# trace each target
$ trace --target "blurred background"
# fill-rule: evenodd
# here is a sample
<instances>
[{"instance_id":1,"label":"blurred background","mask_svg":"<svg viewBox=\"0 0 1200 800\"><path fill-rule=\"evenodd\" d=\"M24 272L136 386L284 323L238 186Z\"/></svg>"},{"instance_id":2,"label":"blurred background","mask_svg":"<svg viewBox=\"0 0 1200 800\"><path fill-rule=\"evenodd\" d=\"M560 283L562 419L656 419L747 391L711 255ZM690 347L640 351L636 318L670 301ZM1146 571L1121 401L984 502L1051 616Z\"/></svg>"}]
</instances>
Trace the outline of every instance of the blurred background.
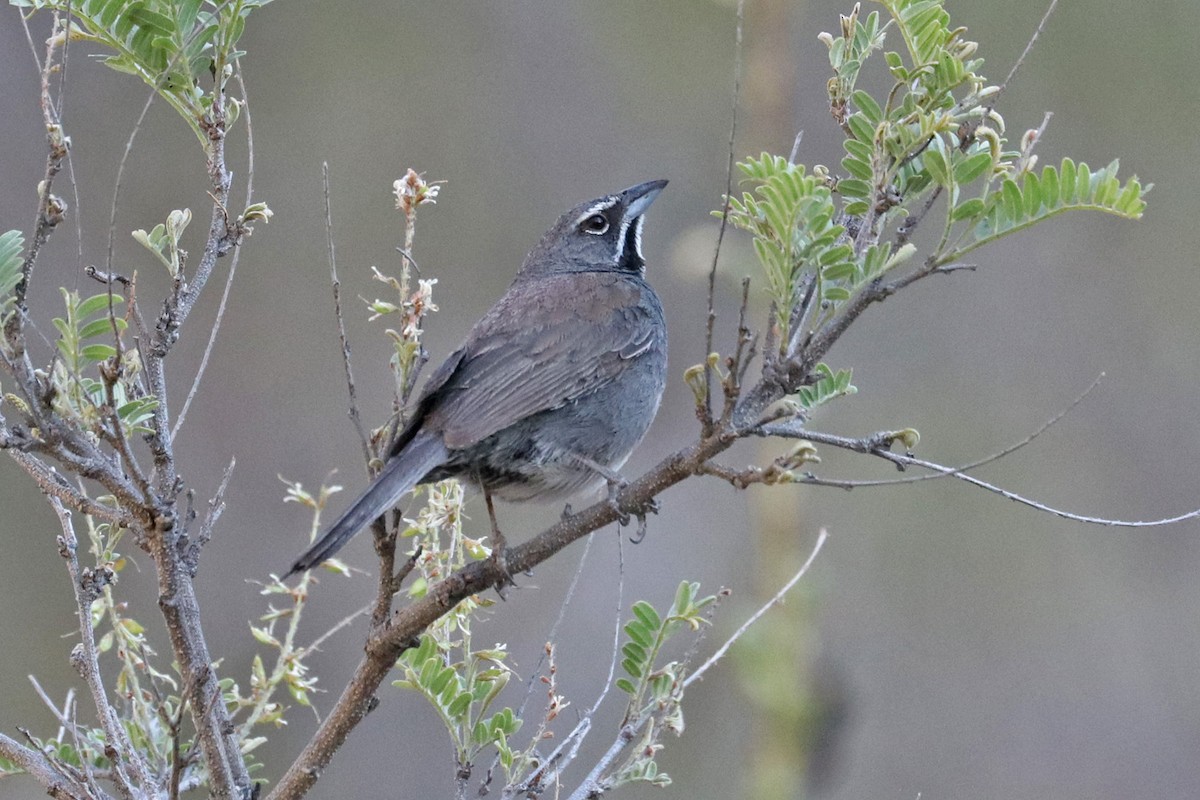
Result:
<instances>
[{"instance_id":1,"label":"blurred background","mask_svg":"<svg viewBox=\"0 0 1200 800\"><path fill-rule=\"evenodd\" d=\"M196 580L221 672L245 685L255 645L246 623L266 608L255 582L285 568L304 543L309 517L284 497L278 474L315 489L332 472L354 494L366 480L347 405L328 279L320 164L330 163L336 242L362 410L377 425L389 411L388 341L356 298L388 297L369 269L397 270L403 228L389 191L408 166L445 183L437 205L420 210L414 254L425 276L439 279L425 341L436 364L508 284L530 245L571 204L651 178L672 181L649 215L644 247L670 323L673 380L651 433L624 470L631 478L697 434L689 394L678 376L703 356L704 288L726 169L736 16L732 2L451 2L274 3L253 17L243 43L255 141L254 191L276 214L248 240L214 357L177 444L183 475L203 504L233 456L238 460L227 508ZM710 650L803 561L822 526L832 537L797 593L687 697L687 730L659 758L674 787L625 789L618 797L1175 798L1200 795L1200 523L1137 530L1090 527L1041 514L949 479L886 489L755 488L742 494L708 478L669 490L643 544L624 543L625 607L639 597L665 608L681 578L732 590L702 651ZM1192 56L1200 6L1175 0L1117 3L1064 2L1000 104L1013 141L1055 112L1038 152L1045 164L1067 155L1097 166L1120 156L1123 172L1156 184L1143 222L1071 215L977 253L978 271L925 281L867 313L829 356L833 367L852 367L859 393L822 411L813 427L850 436L910 425L923 434L918 455L952 465L974 460L1019 440L1066 406L1102 372L1108 376L1088 400L1032 445L978 472L983 478L1073 512L1134 520L1174 515L1200 505L1195 466L1200 459L1200 330L1197 325L1200 177L1195 129L1200 63ZM25 677L33 672L56 698L79 683L68 664L74 621L52 513L23 472L0 458L0 727L52 734L56 725ZM851 0L749 0L738 155L789 151L803 129L799 162L836 164L843 155L824 95L829 66L817 33L836 29ZM66 112L83 238L65 225L44 250L32 299L41 332L50 337L60 284L90 292L80 266L102 263L116 166L149 89L86 58L72 49ZM314 797L446 797L452 784L453 756L436 717L417 697L385 685L381 703L327 770ZM165 104L155 103L135 143L117 217L116 268L139 272L144 308L155 309L167 278L127 234L188 206L198 217L188 241L197 255L207 215L204 168L195 140ZM44 160L35 68L15 9L0 12L0 229L29 228ZM592 704L607 670L617 590L618 532L596 533L558 639L559 687L579 711ZM584 549L580 542L523 580L478 638L508 643L519 675L533 670ZM993 82L1000 82L1038 24L1044 0L950 0L953 24L969 26ZM310 640L369 600L373 581L323 576L303 623ZM185 397L216 311L226 260L172 357L175 402ZM740 277L757 272L744 235L730 234L722 255L717 346L730 350ZM361 652L362 623L330 640L312 664L327 692L314 702L326 711ZM315 728L312 712L297 708L261 754L274 780ZM142 621L158 626L149 560L123 573L120 591ZM557 519L557 507L501 507L508 537L520 540ZM824 477L894 477L894 469L825 450ZM587 749L593 758L609 744L622 709L611 695ZM31 781L0 781L0 799L41 796ZM764 460L775 451L746 446L724 457L732 465ZM354 566L374 566L366 536L345 551ZM233 144L232 162L241 203L246 148ZM471 499L471 526L486 531L482 501ZM40 48L47 20L33 21Z\"/></svg>"}]
</instances>

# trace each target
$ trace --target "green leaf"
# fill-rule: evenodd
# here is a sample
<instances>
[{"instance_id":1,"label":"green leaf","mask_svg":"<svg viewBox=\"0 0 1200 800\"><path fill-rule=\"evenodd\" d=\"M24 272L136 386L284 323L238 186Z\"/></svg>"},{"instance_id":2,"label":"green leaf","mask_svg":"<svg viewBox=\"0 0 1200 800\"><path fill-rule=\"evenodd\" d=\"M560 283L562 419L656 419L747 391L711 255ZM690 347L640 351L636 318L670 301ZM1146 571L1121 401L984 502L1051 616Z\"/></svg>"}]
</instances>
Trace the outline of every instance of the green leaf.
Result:
<instances>
[{"instance_id":1,"label":"green leaf","mask_svg":"<svg viewBox=\"0 0 1200 800\"><path fill-rule=\"evenodd\" d=\"M440 694L455 677L455 670L450 667L446 667L437 673L428 684L429 691L435 695Z\"/></svg>"},{"instance_id":2,"label":"green leaf","mask_svg":"<svg viewBox=\"0 0 1200 800\"><path fill-rule=\"evenodd\" d=\"M689 612L693 604L694 597L699 587L699 583L684 580L680 582L673 601L672 610L672 615L681 615Z\"/></svg>"},{"instance_id":3,"label":"green leaf","mask_svg":"<svg viewBox=\"0 0 1200 800\"><path fill-rule=\"evenodd\" d=\"M1061 203L1060 190L1059 175L1052 167L1047 166L1043 169L1041 181L1043 199L1047 209L1052 209Z\"/></svg>"},{"instance_id":4,"label":"green leaf","mask_svg":"<svg viewBox=\"0 0 1200 800\"><path fill-rule=\"evenodd\" d=\"M875 127L866 118L864 114L860 113L854 113L847 119L847 123L856 139L865 143L873 143L875 134Z\"/></svg>"},{"instance_id":5,"label":"green leaf","mask_svg":"<svg viewBox=\"0 0 1200 800\"><path fill-rule=\"evenodd\" d=\"M843 142L843 146L848 155L865 162L870 162L873 157L873 150L871 146L856 139L847 138Z\"/></svg>"},{"instance_id":6,"label":"green leaf","mask_svg":"<svg viewBox=\"0 0 1200 800\"><path fill-rule=\"evenodd\" d=\"M823 269L821 274L826 280L837 281L845 280L853 278L857 272L857 265L853 262L839 262Z\"/></svg>"},{"instance_id":7,"label":"green leaf","mask_svg":"<svg viewBox=\"0 0 1200 800\"><path fill-rule=\"evenodd\" d=\"M80 348L80 354L85 360L93 362L99 362L117 356L117 351L114 347L104 344L92 344Z\"/></svg>"},{"instance_id":8,"label":"green leaf","mask_svg":"<svg viewBox=\"0 0 1200 800\"><path fill-rule=\"evenodd\" d=\"M851 96L851 100L858 109L873 126L877 126L883 119L883 112L881 108L872 96L866 92L861 90L856 90Z\"/></svg>"},{"instance_id":9,"label":"green leaf","mask_svg":"<svg viewBox=\"0 0 1200 800\"><path fill-rule=\"evenodd\" d=\"M851 175L856 178L866 181L871 179L873 175L870 165L865 161L850 156L846 156L841 163L842 167Z\"/></svg>"},{"instance_id":10,"label":"green leaf","mask_svg":"<svg viewBox=\"0 0 1200 800\"><path fill-rule=\"evenodd\" d=\"M845 197L852 197L859 198L869 196L871 192L870 187L866 181L851 178L838 181L837 186L838 192Z\"/></svg>"},{"instance_id":11,"label":"green leaf","mask_svg":"<svg viewBox=\"0 0 1200 800\"><path fill-rule=\"evenodd\" d=\"M23 252L23 236L19 230L10 230L0 235L0 309L22 278Z\"/></svg>"},{"instance_id":12,"label":"green leaf","mask_svg":"<svg viewBox=\"0 0 1200 800\"><path fill-rule=\"evenodd\" d=\"M973 154L958 162L954 168L954 176L957 183L965 185L973 181L992 165L992 159L990 151L984 151Z\"/></svg>"},{"instance_id":13,"label":"green leaf","mask_svg":"<svg viewBox=\"0 0 1200 800\"><path fill-rule=\"evenodd\" d=\"M944 149L944 144L941 138L935 136L932 140L922 156L922 161L932 180L939 185L949 187L952 183L952 176Z\"/></svg>"},{"instance_id":14,"label":"green leaf","mask_svg":"<svg viewBox=\"0 0 1200 800\"><path fill-rule=\"evenodd\" d=\"M110 296L112 301L114 308L123 302L123 298L118 295L110 295L105 293L95 295L84 300L77 305L74 314L79 319L84 319L102 310L107 311L109 304Z\"/></svg>"},{"instance_id":15,"label":"green leaf","mask_svg":"<svg viewBox=\"0 0 1200 800\"><path fill-rule=\"evenodd\" d=\"M951 213L951 220L956 221L967 219L974 219L983 213L985 206L984 201L980 198L972 198L956 206Z\"/></svg>"},{"instance_id":16,"label":"green leaf","mask_svg":"<svg viewBox=\"0 0 1200 800\"><path fill-rule=\"evenodd\" d=\"M649 648L653 646L654 636L642 624L632 621L625 625L624 629L629 639L644 648Z\"/></svg>"},{"instance_id":17,"label":"green leaf","mask_svg":"<svg viewBox=\"0 0 1200 800\"><path fill-rule=\"evenodd\" d=\"M662 623L661 619L653 607L648 603L644 601L637 601L632 608L632 612L648 629L656 631L661 629Z\"/></svg>"},{"instance_id":18,"label":"green leaf","mask_svg":"<svg viewBox=\"0 0 1200 800\"><path fill-rule=\"evenodd\" d=\"M117 330L124 331L127 327L127 323L123 318L117 317L111 320L104 318L92 321L81 328L78 334L78 338L82 340L102 335L113 335L114 325Z\"/></svg>"},{"instance_id":19,"label":"green leaf","mask_svg":"<svg viewBox=\"0 0 1200 800\"><path fill-rule=\"evenodd\" d=\"M1134 177L1122 186L1116 174L1117 166L1115 162L1094 173L1084 163L1076 164L1069 159L1063 159L1060 171L1048 166L1039 175L1028 173L1021 176L1021 184L1010 178L1005 179L999 191L988 196L982 206L975 200L968 200L952 213L953 218L978 220L974 230L974 239L946 256L942 263L949 263L974 249L1011 232L1029 227L1059 213L1077 210L1101 211L1130 219L1139 219L1145 207L1144 195L1151 187L1143 187Z\"/></svg>"},{"instance_id":20,"label":"green leaf","mask_svg":"<svg viewBox=\"0 0 1200 800\"><path fill-rule=\"evenodd\" d=\"M1060 170L1060 195L1062 204L1069 204L1074 202L1076 198L1075 190L1076 182L1076 170L1074 162L1068 158L1064 158Z\"/></svg>"}]
</instances>

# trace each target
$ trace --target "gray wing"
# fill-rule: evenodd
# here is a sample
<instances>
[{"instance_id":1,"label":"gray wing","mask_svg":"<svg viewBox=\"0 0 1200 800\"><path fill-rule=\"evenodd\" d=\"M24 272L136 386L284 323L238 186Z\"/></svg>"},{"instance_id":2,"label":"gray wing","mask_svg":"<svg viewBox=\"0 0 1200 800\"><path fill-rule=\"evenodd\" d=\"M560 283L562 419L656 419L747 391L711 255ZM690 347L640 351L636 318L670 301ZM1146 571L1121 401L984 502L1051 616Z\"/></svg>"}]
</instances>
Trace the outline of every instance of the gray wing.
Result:
<instances>
[{"instance_id":1,"label":"gray wing","mask_svg":"<svg viewBox=\"0 0 1200 800\"><path fill-rule=\"evenodd\" d=\"M446 447L456 450L476 443L526 417L570 403L616 380L632 361L652 349L661 333L661 308L646 284L612 273L579 273L544 277L535 282L516 284L476 326L465 343L432 378L424 393L424 428L442 431Z\"/></svg>"}]
</instances>

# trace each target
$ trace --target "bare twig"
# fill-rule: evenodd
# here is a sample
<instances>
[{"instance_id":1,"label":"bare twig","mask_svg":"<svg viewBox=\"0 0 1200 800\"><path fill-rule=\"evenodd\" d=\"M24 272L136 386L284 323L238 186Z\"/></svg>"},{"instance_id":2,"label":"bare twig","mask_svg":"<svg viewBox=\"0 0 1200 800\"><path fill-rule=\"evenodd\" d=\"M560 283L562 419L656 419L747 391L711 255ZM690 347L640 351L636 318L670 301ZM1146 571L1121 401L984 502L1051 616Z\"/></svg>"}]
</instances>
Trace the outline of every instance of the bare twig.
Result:
<instances>
[{"instance_id":1,"label":"bare twig","mask_svg":"<svg viewBox=\"0 0 1200 800\"><path fill-rule=\"evenodd\" d=\"M309 743L271 793L272 800L301 797L312 786L350 732L369 713L376 688L383 682L398 656L416 641L416 636L470 594L484 592L504 578L502 567L490 559L471 563L430 587L426 595L394 613L385 627L374 627L363 657L339 699ZM531 539L508 549L507 567L510 574L532 569L586 534L617 520L619 516L641 512L662 491L696 473L705 461L731 446L738 437L727 432L699 441L667 457L657 467L621 489L613 500L603 499L585 509L568 516Z\"/></svg>"},{"instance_id":2,"label":"bare twig","mask_svg":"<svg viewBox=\"0 0 1200 800\"><path fill-rule=\"evenodd\" d=\"M90 790L36 749L23 745L5 734L0 733L0 755L12 762L24 770L40 784L48 795L56 800L108 800L108 795L95 796Z\"/></svg>"},{"instance_id":3,"label":"bare twig","mask_svg":"<svg viewBox=\"0 0 1200 800\"><path fill-rule=\"evenodd\" d=\"M208 503L208 509L195 539L189 547L187 558L194 569L197 563L200 549L211 539L213 531L225 508L224 497L236 465L236 458L231 458L230 462L226 468L215 493Z\"/></svg>"},{"instance_id":4,"label":"bare twig","mask_svg":"<svg viewBox=\"0 0 1200 800\"><path fill-rule=\"evenodd\" d=\"M216 316L210 330L208 340L199 366L171 433L172 440L178 434L204 374L223 320L240 257L241 249L234 247L226 280ZM238 82L243 101L242 115L245 119L247 146L247 174L245 194L245 205L249 208L253 195L254 169L255 165L253 128L250 105L242 71L239 62L235 62L234 76Z\"/></svg>"},{"instance_id":5,"label":"bare twig","mask_svg":"<svg viewBox=\"0 0 1200 800\"><path fill-rule=\"evenodd\" d=\"M54 68L58 37L54 34L47 40L45 60L42 64L40 101L47 140L47 156L44 176L41 184L37 209L32 231L21 269L21 277L13 289L16 313L11 314L5 325L4 332L15 360L21 360L28 364L23 341L20 334L26 315L26 295L40 249L63 218L66 211L65 203L51 193L54 180L60 171L68 153L69 140L64 131L51 97L50 76ZM63 21L57 12L53 16L52 31L56 34Z\"/></svg>"},{"instance_id":6,"label":"bare twig","mask_svg":"<svg viewBox=\"0 0 1200 800\"><path fill-rule=\"evenodd\" d=\"M702 422L703 436L710 435L713 427L712 392L712 367L709 361L709 354L713 352L715 318L715 295L716 277L721 247L728 224L729 204L728 200L733 188L734 151L737 128L741 83L741 70L744 15L744 0L737 0L734 57L734 81L728 149L726 183L720 223L711 266L708 277L708 288L705 349L703 356L705 393L704 418Z\"/></svg>"},{"instance_id":7,"label":"bare twig","mask_svg":"<svg viewBox=\"0 0 1200 800\"><path fill-rule=\"evenodd\" d=\"M1001 95L1007 88L1024 62L1031 52L1036 42L1044 30L1057 5L1058 0L1051 0L1036 29L1027 43L1021 55L1013 65L1001 86L999 92L993 96L990 108L994 108Z\"/></svg>"},{"instance_id":8,"label":"bare twig","mask_svg":"<svg viewBox=\"0 0 1200 800\"><path fill-rule=\"evenodd\" d=\"M119 718L109 701L100 672L91 611L91 606L98 595L101 587L112 580L111 568L81 570L76 553L78 545L70 512L54 497L49 500L58 518L63 533L60 539L60 553L66 561L74 592L81 641L72 654L72 662L87 686L93 700L97 716L110 747L118 752L111 757L113 780L120 794L129 800L140 797L154 786L149 770L140 753L133 747ZM126 767L133 774L127 776Z\"/></svg>"},{"instance_id":9,"label":"bare twig","mask_svg":"<svg viewBox=\"0 0 1200 800\"><path fill-rule=\"evenodd\" d=\"M68 715L72 697L73 689L69 692L63 709L61 711L33 674L26 676L40 699L59 723L60 727L56 739L60 742L66 730L75 727L75 723Z\"/></svg>"},{"instance_id":10,"label":"bare twig","mask_svg":"<svg viewBox=\"0 0 1200 800\"><path fill-rule=\"evenodd\" d=\"M1024 438L994 453L975 461L954 467L954 473L936 472L899 478L875 480L843 480L819 478L814 475L805 475L797 481L802 484L847 489L866 487L885 486L914 483L951 477L957 472L967 472L997 461L1026 446L1062 419L1082 402L1099 384L1106 375L1102 373L1079 395L1068 405Z\"/></svg>"},{"instance_id":11,"label":"bare twig","mask_svg":"<svg viewBox=\"0 0 1200 800\"><path fill-rule=\"evenodd\" d=\"M594 535L590 533L585 539L582 553L567 590L559 606L558 614L550 630L545 638L549 644L558 641L558 632L564 620L578 585L579 580L583 573L592 544ZM534 685L548 654L543 650L532 670L526 684L526 689L522 700L515 713L515 718L522 719L524 710L532 695ZM618 537L618 547L620 547L620 537Z\"/></svg>"},{"instance_id":12,"label":"bare twig","mask_svg":"<svg viewBox=\"0 0 1200 800\"><path fill-rule=\"evenodd\" d=\"M799 569L776 593L773 597L752 615L707 659L682 682L685 690L698 680L724 656L733 644L737 641L769 610L782 602L785 596L808 571L828 538L828 531L822 527L815 544L808 557Z\"/></svg>"},{"instance_id":13,"label":"bare twig","mask_svg":"<svg viewBox=\"0 0 1200 800\"><path fill-rule=\"evenodd\" d=\"M105 262L105 272L111 273L113 269L113 256L116 234L116 217L118 212L120 195L126 166L131 155L134 142L157 95L157 89L152 89L149 94L126 140L124 149L115 175L113 193L110 203L110 214Z\"/></svg>"},{"instance_id":14,"label":"bare twig","mask_svg":"<svg viewBox=\"0 0 1200 800\"><path fill-rule=\"evenodd\" d=\"M345 617L322 634L306 647L297 650L297 658L301 659L305 658L313 652L317 651L323 643L339 631L349 625L358 618L368 613L372 607L371 605L366 605L353 612Z\"/></svg>"},{"instance_id":15,"label":"bare twig","mask_svg":"<svg viewBox=\"0 0 1200 800\"><path fill-rule=\"evenodd\" d=\"M790 431L784 426L774 426L772 435L787 436L804 439L860 453L873 455L890 462L901 468L916 466L956 478L1021 504L1058 517L1078 522L1111 527L1143 528L1169 525L1200 517L1200 508L1176 516L1152 520L1125 520L1077 514L1056 508L963 473L959 468L939 464L906 454L892 452L888 449L896 437L894 432L882 432L858 439L798 429Z\"/></svg>"},{"instance_id":16,"label":"bare twig","mask_svg":"<svg viewBox=\"0 0 1200 800\"><path fill-rule=\"evenodd\" d=\"M348 414L356 431L363 451L364 465L367 470L368 478L372 477L370 469L371 453L369 438L364 428L358 408L349 341L346 332L340 293L341 284L337 273L330 192L329 166L327 162L323 162L322 170L326 217L326 236L335 314L347 384L349 399L349 407Z\"/></svg>"},{"instance_id":17,"label":"bare twig","mask_svg":"<svg viewBox=\"0 0 1200 800\"><path fill-rule=\"evenodd\" d=\"M33 479L43 493L60 501L73 510L88 515L117 527L136 527L136 522L127 512L98 503L79 492L64 480L58 473L51 469L42 461L27 453L11 448L7 454L22 467Z\"/></svg>"},{"instance_id":18,"label":"bare twig","mask_svg":"<svg viewBox=\"0 0 1200 800\"><path fill-rule=\"evenodd\" d=\"M502 800L544 792L551 785L558 785L562 773L575 759L592 728L593 720L613 684L620 646L622 624L624 585L623 536L618 535L618 587L614 621L614 631L608 673L598 696L558 746L544 759L532 776L516 785L506 788L501 796Z\"/></svg>"}]
</instances>

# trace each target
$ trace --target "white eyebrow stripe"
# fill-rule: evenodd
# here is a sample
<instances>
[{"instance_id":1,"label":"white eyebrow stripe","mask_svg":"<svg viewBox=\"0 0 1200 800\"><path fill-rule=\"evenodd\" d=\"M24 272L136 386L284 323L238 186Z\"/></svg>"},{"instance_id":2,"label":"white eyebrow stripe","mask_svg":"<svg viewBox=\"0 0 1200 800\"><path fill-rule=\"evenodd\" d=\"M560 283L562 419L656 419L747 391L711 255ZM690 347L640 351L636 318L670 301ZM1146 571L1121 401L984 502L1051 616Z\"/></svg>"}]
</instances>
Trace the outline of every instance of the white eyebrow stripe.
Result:
<instances>
[{"instance_id":1,"label":"white eyebrow stripe","mask_svg":"<svg viewBox=\"0 0 1200 800\"><path fill-rule=\"evenodd\" d=\"M600 212L609 210L618 202L618 198L614 197L607 197L595 203L587 209L576 219L574 224L578 226L586 219Z\"/></svg>"}]
</instances>

